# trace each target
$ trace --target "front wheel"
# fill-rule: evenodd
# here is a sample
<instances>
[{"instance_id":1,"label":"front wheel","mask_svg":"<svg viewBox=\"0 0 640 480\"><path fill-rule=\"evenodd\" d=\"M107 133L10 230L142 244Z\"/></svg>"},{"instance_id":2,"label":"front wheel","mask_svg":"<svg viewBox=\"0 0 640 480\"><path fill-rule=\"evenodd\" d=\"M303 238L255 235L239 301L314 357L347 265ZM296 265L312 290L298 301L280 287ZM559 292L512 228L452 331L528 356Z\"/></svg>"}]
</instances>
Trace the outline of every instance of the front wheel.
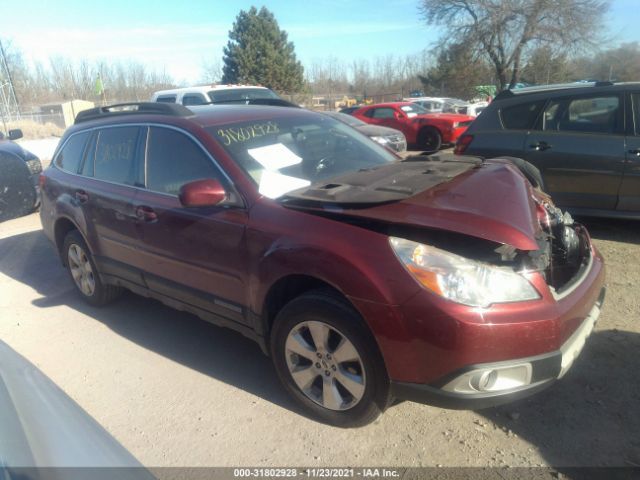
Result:
<instances>
[{"instance_id":1,"label":"front wheel","mask_svg":"<svg viewBox=\"0 0 640 480\"><path fill-rule=\"evenodd\" d=\"M328 292L316 291L298 297L285 306L276 319L271 340L271 352L278 376L286 389L310 415L326 423L342 427L353 427L365 425L376 419L388 404L388 383L382 361L372 336L362 324L358 314L340 298Z\"/></svg>"},{"instance_id":2,"label":"front wheel","mask_svg":"<svg viewBox=\"0 0 640 480\"><path fill-rule=\"evenodd\" d=\"M436 128L430 127L425 127L420 131L418 140L419 148L430 154L435 153L441 148L442 144L442 138L440 132Z\"/></svg>"}]
</instances>

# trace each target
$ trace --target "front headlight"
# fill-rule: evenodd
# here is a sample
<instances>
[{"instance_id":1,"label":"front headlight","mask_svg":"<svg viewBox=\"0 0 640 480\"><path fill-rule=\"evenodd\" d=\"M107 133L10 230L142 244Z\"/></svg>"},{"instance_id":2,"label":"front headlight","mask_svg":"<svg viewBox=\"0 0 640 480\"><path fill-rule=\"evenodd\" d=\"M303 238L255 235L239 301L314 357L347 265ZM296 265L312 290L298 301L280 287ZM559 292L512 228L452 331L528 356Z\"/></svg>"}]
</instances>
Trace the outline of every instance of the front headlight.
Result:
<instances>
[{"instance_id":1,"label":"front headlight","mask_svg":"<svg viewBox=\"0 0 640 480\"><path fill-rule=\"evenodd\" d=\"M459 126L459 122L453 122L452 127L454 129L458 128Z\"/></svg>"},{"instance_id":2,"label":"front headlight","mask_svg":"<svg viewBox=\"0 0 640 480\"><path fill-rule=\"evenodd\" d=\"M371 139L378 143L383 145L387 145L389 142L388 138L380 136L372 136Z\"/></svg>"},{"instance_id":3,"label":"front headlight","mask_svg":"<svg viewBox=\"0 0 640 480\"><path fill-rule=\"evenodd\" d=\"M537 299L541 297L531 283L520 274L507 267L496 267L462 257L437 248L401 238L389 237L390 244L396 255L410 274L425 288L445 298L461 304L478 307L487 307L495 303L504 303Z\"/></svg>"}]
</instances>

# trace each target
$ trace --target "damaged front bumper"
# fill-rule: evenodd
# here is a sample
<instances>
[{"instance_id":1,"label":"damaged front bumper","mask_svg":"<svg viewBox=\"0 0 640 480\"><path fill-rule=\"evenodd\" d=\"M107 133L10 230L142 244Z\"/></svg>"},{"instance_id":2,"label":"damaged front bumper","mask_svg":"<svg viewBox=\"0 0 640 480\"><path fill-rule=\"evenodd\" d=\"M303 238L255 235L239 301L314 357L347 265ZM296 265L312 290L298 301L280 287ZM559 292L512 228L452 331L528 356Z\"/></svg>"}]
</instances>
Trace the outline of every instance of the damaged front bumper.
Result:
<instances>
[{"instance_id":1,"label":"damaged front bumper","mask_svg":"<svg viewBox=\"0 0 640 480\"><path fill-rule=\"evenodd\" d=\"M584 320L571 336L566 340L558 350L545 354L505 361L471 365L463 367L432 384L421 384L391 381L392 395L396 398L452 409L480 409L508 403L541 391L566 374L582 350L598 319L605 295L605 288L602 289L597 300Z\"/></svg>"}]
</instances>

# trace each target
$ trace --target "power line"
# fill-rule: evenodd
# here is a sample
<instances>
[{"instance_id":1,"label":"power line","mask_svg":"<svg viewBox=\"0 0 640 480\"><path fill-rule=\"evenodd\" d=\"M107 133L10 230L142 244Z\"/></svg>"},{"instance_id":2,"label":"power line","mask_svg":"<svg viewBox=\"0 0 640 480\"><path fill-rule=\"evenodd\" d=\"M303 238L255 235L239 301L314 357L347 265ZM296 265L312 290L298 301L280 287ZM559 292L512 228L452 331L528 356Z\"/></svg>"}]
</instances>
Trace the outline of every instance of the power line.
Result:
<instances>
[{"instance_id":1,"label":"power line","mask_svg":"<svg viewBox=\"0 0 640 480\"><path fill-rule=\"evenodd\" d=\"M3 71L0 71L0 112L4 124L5 116L8 121L20 118L19 104L15 90L14 84L10 69L7 61L4 47L0 39L0 67Z\"/></svg>"}]
</instances>

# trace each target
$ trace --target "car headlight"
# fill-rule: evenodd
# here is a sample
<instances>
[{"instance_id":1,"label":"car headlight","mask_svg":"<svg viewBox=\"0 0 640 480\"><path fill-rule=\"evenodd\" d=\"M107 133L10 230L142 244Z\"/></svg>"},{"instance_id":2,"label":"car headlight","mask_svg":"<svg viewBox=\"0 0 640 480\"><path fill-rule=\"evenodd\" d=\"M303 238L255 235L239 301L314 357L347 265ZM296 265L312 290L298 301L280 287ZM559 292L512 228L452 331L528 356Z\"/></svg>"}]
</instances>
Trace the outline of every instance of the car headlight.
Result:
<instances>
[{"instance_id":1,"label":"car headlight","mask_svg":"<svg viewBox=\"0 0 640 480\"><path fill-rule=\"evenodd\" d=\"M387 137L377 136L372 136L371 139L378 143L383 145L387 145L389 142L388 138Z\"/></svg>"},{"instance_id":2,"label":"car headlight","mask_svg":"<svg viewBox=\"0 0 640 480\"><path fill-rule=\"evenodd\" d=\"M461 304L478 307L487 307L495 303L504 303L539 299L540 295L529 281L520 274L507 267L496 267L462 257L435 247L396 237L390 237L389 242L396 255L407 270L423 287L445 298Z\"/></svg>"},{"instance_id":3,"label":"car headlight","mask_svg":"<svg viewBox=\"0 0 640 480\"><path fill-rule=\"evenodd\" d=\"M455 129L459 127L459 122L453 122L452 128Z\"/></svg>"}]
</instances>

